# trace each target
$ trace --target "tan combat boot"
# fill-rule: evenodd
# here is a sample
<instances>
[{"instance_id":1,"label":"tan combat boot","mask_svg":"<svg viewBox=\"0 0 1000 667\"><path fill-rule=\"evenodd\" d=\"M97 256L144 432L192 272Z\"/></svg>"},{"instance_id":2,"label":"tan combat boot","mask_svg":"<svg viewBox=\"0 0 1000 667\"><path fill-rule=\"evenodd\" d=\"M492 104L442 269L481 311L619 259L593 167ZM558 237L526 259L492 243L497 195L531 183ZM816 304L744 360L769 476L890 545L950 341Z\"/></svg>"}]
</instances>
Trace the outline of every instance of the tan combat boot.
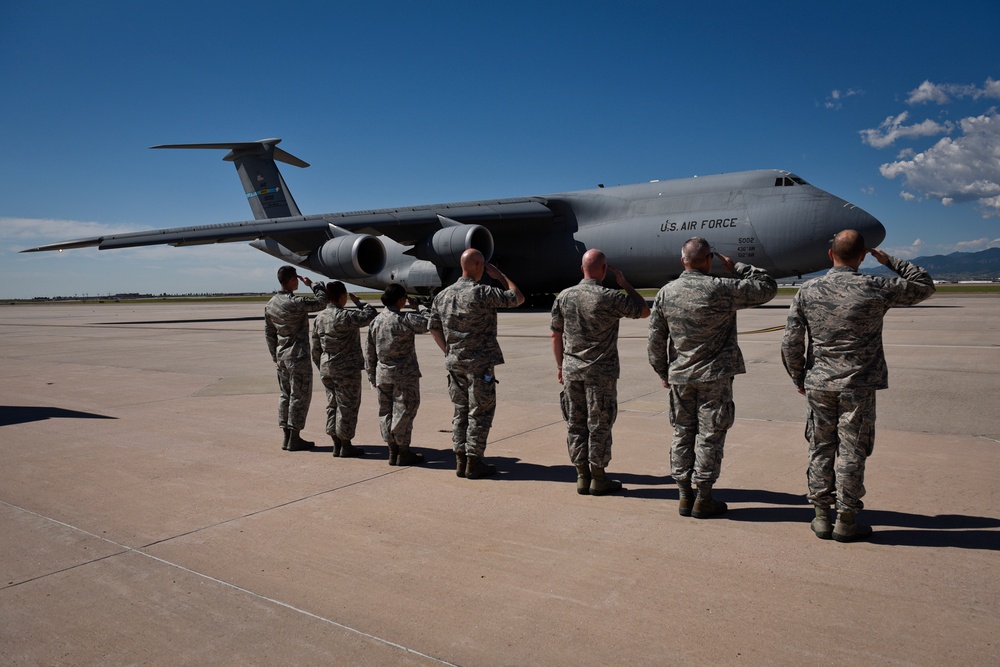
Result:
<instances>
[{"instance_id":1,"label":"tan combat boot","mask_svg":"<svg viewBox=\"0 0 1000 667\"><path fill-rule=\"evenodd\" d=\"M576 465L577 475L577 493L581 495L589 495L592 478L589 465L587 464Z\"/></svg>"},{"instance_id":2,"label":"tan combat boot","mask_svg":"<svg viewBox=\"0 0 1000 667\"><path fill-rule=\"evenodd\" d=\"M398 458L400 451L398 446L392 439L387 443L389 454L389 458L388 462L390 466L396 466L398 463Z\"/></svg>"},{"instance_id":3,"label":"tan combat boot","mask_svg":"<svg viewBox=\"0 0 1000 667\"><path fill-rule=\"evenodd\" d=\"M465 451L455 451L456 465L456 477L465 478L467 473L468 460Z\"/></svg>"},{"instance_id":4,"label":"tan combat boot","mask_svg":"<svg viewBox=\"0 0 1000 667\"><path fill-rule=\"evenodd\" d=\"M715 500L712 496L712 484L699 483L698 486L698 492L692 508L691 516L695 518L702 519L720 515L726 512L729 506L724 502Z\"/></svg>"},{"instance_id":5,"label":"tan combat boot","mask_svg":"<svg viewBox=\"0 0 1000 667\"><path fill-rule=\"evenodd\" d=\"M843 511L839 512L837 520L832 532L832 538L837 541L842 542L849 542L867 539L873 532L871 527L857 522L855 512L851 511Z\"/></svg>"},{"instance_id":6,"label":"tan combat boot","mask_svg":"<svg viewBox=\"0 0 1000 667\"><path fill-rule=\"evenodd\" d=\"M692 511L695 500L695 493L691 485L690 480L677 480L677 484L679 492L679 506L678 508L680 516L688 517L692 516Z\"/></svg>"},{"instance_id":7,"label":"tan combat boot","mask_svg":"<svg viewBox=\"0 0 1000 667\"><path fill-rule=\"evenodd\" d=\"M354 457L364 457L366 453L365 450L359 447L353 446L350 440L341 439L341 446L339 456L343 458Z\"/></svg>"},{"instance_id":8,"label":"tan combat boot","mask_svg":"<svg viewBox=\"0 0 1000 667\"><path fill-rule=\"evenodd\" d=\"M408 447L404 448L399 448L397 463L400 466L410 466L419 465L424 462L424 455L421 453L414 452Z\"/></svg>"},{"instance_id":9,"label":"tan combat boot","mask_svg":"<svg viewBox=\"0 0 1000 667\"><path fill-rule=\"evenodd\" d=\"M303 440L300 436L300 432L297 430L289 428L289 438L287 448L288 451L301 451L309 449L314 446L314 442Z\"/></svg>"},{"instance_id":10,"label":"tan combat boot","mask_svg":"<svg viewBox=\"0 0 1000 667\"><path fill-rule=\"evenodd\" d=\"M590 495L601 496L621 491L623 487L621 482L606 477L604 468L590 465L591 479L589 490Z\"/></svg>"},{"instance_id":11,"label":"tan combat boot","mask_svg":"<svg viewBox=\"0 0 1000 667\"><path fill-rule=\"evenodd\" d=\"M466 479L477 479L494 476L496 472L496 466L484 463L480 457L467 454L467 458Z\"/></svg>"},{"instance_id":12,"label":"tan combat boot","mask_svg":"<svg viewBox=\"0 0 1000 667\"><path fill-rule=\"evenodd\" d=\"M815 517L811 523L811 528L818 538L826 540L831 539L833 530L829 515L830 508L815 506Z\"/></svg>"}]
</instances>

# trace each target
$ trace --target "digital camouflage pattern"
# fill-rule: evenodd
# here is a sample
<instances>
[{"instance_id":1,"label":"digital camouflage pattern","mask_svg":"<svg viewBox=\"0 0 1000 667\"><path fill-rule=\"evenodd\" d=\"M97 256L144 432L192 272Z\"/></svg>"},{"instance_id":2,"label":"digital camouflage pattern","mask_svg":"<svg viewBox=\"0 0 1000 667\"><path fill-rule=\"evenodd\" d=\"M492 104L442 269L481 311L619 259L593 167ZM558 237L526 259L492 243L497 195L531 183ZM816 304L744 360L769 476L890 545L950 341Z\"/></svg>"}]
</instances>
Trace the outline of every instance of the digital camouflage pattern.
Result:
<instances>
[{"instance_id":1,"label":"digital camouflage pattern","mask_svg":"<svg viewBox=\"0 0 1000 667\"><path fill-rule=\"evenodd\" d=\"M312 393L312 368L310 364L309 313L320 311L326 306L327 300L323 284L317 283L312 286L317 297L302 297L287 291L280 291L273 296L265 307L265 339L273 361L275 362L280 393L278 415L280 427L300 431L304 428Z\"/></svg>"},{"instance_id":2,"label":"digital camouflage pattern","mask_svg":"<svg viewBox=\"0 0 1000 667\"><path fill-rule=\"evenodd\" d=\"M727 377L713 381L670 385L669 404L669 416L674 432L670 453L671 474L676 481L690 481L696 484L713 483L720 477L726 434L735 422L735 408L733 400L733 377Z\"/></svg>"},{"instance_id":3,"label":"digital camouflage pattern","mask_svg":"<svg viewBox=\"0 0 1000 667\"><path fill-rule=\"evenodd\" d=\"M620 374L620 364L618 350L619 321L623 317L638 319L642 314L643 306L622 292L604 287L595 279L585 278L577 285L563 290L554 302L551 313L551 330L563 334L563 357L562 372L564 380L584 380L600 377L618 378Z\"/></svg>"},{"instance_id":4,"label":"digital camouflage pattern","mask_svg":"<svg viewBox=\"0 0 1000 667\"><path fill-rule=\"evenodd\" d=\"M360 329L369 325L379 313L370 305L365 303L359 308L350 308L342 307L337 304L330 304L315 318L312 335L312 358L315 365L321 369L321 375L342 376L353 375L365 368L365 360L362 350Z\"/></svg>"},{"instance_id":5,"label":"digital camouflage pattern","mask_svg":"<svg viewBox=\"0 0 1000 667\"><path fill-rule=\"evenodd\" d=\"M737 338L737 311L769 302L777 292L776 282L761 269L737 262L734 267L735 278L714 277L696 270L686 270L674 281L664 286L656 296L651 312L648 341L648 358L655 372L670 385L670 420L674 428L670 454L672 474L676 481L692 481L698 484L712 484L719 478L727 431L735 421L735 410L732 398L733 376L745 373L745 365Z\"/></svg>"},{"instance_id":6,"label":"digital camouflage pattern","mask_svg":"<svg viewBox=\"0 0 1000 667\"><path fill-rule=\"evenodd\" d=\"M361 371L366 367L361 347L360 328L368 325L377 316L377 311L366 302L359 308L349 309L336 304L330 304L314 320L312 336L312 361L320 370L320 375L327 397L326 416L326 433L346 441L352 440L355 435L361 400Z\"/></svg>"},{"instance_id":7,"label":"digital camouflage pattern","mask_svg":"<svg viewBox=\"0 0 1000 667\"><path fill-rule=\"evenodd\" d=\"M375 319L369 327L366 346L369 382L378 389L380 432L385 443L394 442L402 451L411 445L413 423L420 403L419 379L421 375L415 349L415 334L428 333L426 309L405 313L388 306Z\"/></svg>"},{"instance_id":8,"label":"digital camouflage pattern","mask_svg":"<svg viewBox=\"0 0 1000 667\"><path fill-rule=\"evenodd\" d=\"M686 270L675 280L667 284L658 292L651 310L648 341L649 360L656 373L671 384L710 381L745 373L745 365L737 340L736 311L766 303L776 295L776 282L762 269L736 262L734 269L737 278L716 277L694 270Z\"/></svg>"},{"instance_id":9,"label":"digital camouflage pattern","mask_svg":"<svg viewBox=\"0 0 1000 667\"><path fill-rule=\"evenodd\" d=\"M369 382L373 385L411 380L421 377L415 349L415 335L428 333L427 309L423 308L415 312L404 313L392 307L386 307L374 320L369 327L366 348L368 362L367 369Z\"/></svg>"},{"instance_id":10,"label":"digital camouflage pattern","mask_svg":"<svg viewBox=\"0 0 1000 667\"><path fill-rule=\"evenodd\" d=\"M888 373L882 342L883 318L891 307L913 305L931 296L935 290L932 278L925 270L909 262L889 256L887 265L901 277L893 278L865 275L848 266L833 267L824 276L808 281L793 298L782 343L782 360L796 387L806 390L807 403L806 438L809 444L809 461L807 476L810 502L819 507L831 507L835 502L838 511L858 511L863 508L865 461L873 450L876 415L875 391L888 387Z\"/></svg>"},{"instance_id":11,"label":"digital camouflage pattern","mask_svg":"<svg viewBox=\"0 0 1000 667\"><path fill-rule=\"evenodd\" d=\"M465 451L468 455L482 457L485 451L488 437L495 414L496 402L496 380L493 374L493 367L491 366L477 373L449 372L448 379L448 392L454 407L452 426L453 447L456 452Z\"/></svg>"},{"instance_id":12,"label":"digital camouflage pattern","mask_svg":"<svg viewBox=\"0 0 1000 667\"><path fill-rule=\"evenodd\" d=\"M622 292L604 287L595 279L585 278L577 285L563 290L554 302L551 313L551 331L561 334L563 345L562 373L566 403L567 443L570 458L574 465L589 464L603 469L612 459L612 431L617 415L617 379L620 375L618 340L620 319L624 317L635 319L642 317L643 305Z\"/></svg>"},{"instance_id":13,"label":"digital camouflage pattern","mask_svg":"<svg viewBox=\"0 0 1000 667\"><path fill-rule=\"evenodd\" d=\"M837 511L860 511L864 506L861 499L865 495L864 476L867 457L871 455L874 445L876 410L875 388L859 388L840 391L828 391L808 390L805 436L809 444L809 461L807 473L808 499L815 506L827 508L836 505Z\"/></svg>"},{"instance_id":14,"label":"digital camouflage pattern","mask_svg":"<svg viewBox=\"0 0 1000 667\"><path fill-rule=\"evenodd\" d=\"M617 397L617 378L598 376L585 381L564 380L564 417L567 422L567 446L570 459L574 465L590 465L602 468L606 468L612 458L612 429L617 417L618 408Z\"/></svg>"},{"instance_id":15,"label":"digital camouflage pattern","mask_svg":"<svg viewBox=\"0 0 1000 667\"><path fill-rule=\"evenodd\" d=\"M453 443L455 450L479 457L483 455L495 412L496 402L496 384L493 367L505 362L497 338L497 323L496 310L500 308L515 308L518 304L517 293L512 289L503 289L478 283L465 275L455 283L443 290L434 298L428 323L429 329L442 331L447 349L445 365L449 373L448 383L449 395L454 405L453 430Z\"/></svg>"},{"instance_id":16,"label":"digital camouflage pattern","mask_svg":"<svg viewBox=\"0 0 1000 667\"><path fill-rule=\"evenodd\" d=\"M901 277L892 278L860 274L847 265L831 268L828 273L805 283L792 300L782 344L782 359L788 373L797 387L827 391L859 387L881 389L888 387L888 375L882 343L883 317L891 307L914 305L931 296L935 290L932 278L925 270L907 261L889 257L888 266Z\"/></svg>"},{"instance_id":17,"label":"digital camouflage pattern","mask_svg":"<svg viewBox=\"0 0 1000 667\"><path fill-rule=\"evenodd\" d=\"M447 370L459 372L477 372L505 362L497 339L497 323L496 310L500 308L515 308L518 304L516 291L478 283L469 277L463 276L455 283L438 293L433 300L429 322L429 329L443 332L448 351L446 355L445 364Z\"/></svg>"}]
</instances>

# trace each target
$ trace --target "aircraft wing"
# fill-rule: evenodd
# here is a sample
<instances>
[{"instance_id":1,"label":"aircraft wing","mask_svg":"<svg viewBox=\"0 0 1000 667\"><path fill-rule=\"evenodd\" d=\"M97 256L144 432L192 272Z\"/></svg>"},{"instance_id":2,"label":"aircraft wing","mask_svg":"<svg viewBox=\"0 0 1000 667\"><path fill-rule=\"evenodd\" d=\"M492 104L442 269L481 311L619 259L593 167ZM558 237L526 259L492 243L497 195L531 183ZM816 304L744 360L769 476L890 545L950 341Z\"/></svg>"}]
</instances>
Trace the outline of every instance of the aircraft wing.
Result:
<instances>
[{"instance_id":1,"label":"aircraft wing","mask_svg":"<svg viewBox=\"0 0 1000 667\"><path fill-rule=\"evenodd\" d=\"M104 250L155 245L181 246L233 242L245 242L270 237L290 250L305 255L316 249L332 236L331 225L351 233L384 235L403 245L414 245L441 227L440 216L463 223L481 225L493 231L511 231L522 226L532 227L537 221L554 218L554 214L542 197L491 200L282 218L268 218L257 220L198 226L180 227L100 236L48 244L26 249L20 252L37 252L92 247Z\"/></svg>"}]
</instances>

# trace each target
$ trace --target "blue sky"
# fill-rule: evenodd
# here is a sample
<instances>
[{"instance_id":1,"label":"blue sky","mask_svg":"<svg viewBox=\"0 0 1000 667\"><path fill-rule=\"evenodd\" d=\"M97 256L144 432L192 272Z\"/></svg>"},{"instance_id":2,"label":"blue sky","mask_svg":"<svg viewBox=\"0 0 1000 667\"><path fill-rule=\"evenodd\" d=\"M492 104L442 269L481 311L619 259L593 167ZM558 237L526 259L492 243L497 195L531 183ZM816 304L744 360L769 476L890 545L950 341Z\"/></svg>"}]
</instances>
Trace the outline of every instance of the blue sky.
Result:
<instances>
[{"instance_id":1,"label":"blue sky","mask_svg":"<svg viewBox=\"0 0 1000 667\"><path fill-rule=\"evenodd\" d=\"M282 166L287 183L304 214L538 194L759 168L784 168L874 214L889 230L883 248L903 258L1000 246L1000 5L995 2L930 3L566 2L185 2L5 3L0 24L0 119L6 151L0 170L0 298L127 292L178 293L272 290L278 261L241 243L203 247L18 254L25 247L105 233L251 219L235 170L214 151L148 151L160 143L225 142L282 137L282 148L312 164L309 169Z\"/></svg>"}]
</instances>

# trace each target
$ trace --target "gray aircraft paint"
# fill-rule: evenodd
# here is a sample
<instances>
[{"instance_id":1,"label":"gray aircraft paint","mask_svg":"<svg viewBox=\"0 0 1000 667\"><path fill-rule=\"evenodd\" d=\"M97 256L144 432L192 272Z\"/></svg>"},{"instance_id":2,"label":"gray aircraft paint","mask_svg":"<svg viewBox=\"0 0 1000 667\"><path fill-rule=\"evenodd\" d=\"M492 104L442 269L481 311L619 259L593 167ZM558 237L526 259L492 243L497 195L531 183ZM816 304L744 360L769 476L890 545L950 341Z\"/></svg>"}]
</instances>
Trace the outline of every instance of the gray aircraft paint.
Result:
<instances>
[{"instance_id":1,"label":"gray aircraft paint","mask_svg":"<svg viewBox=\"0 0 1000 667\"><path fill-rule=\"evenodd\" d=\"M235 163L255 220L110 235L42 245L21 252L34 252L89 247L108 249L164 244L179 246L226 242L245 242L274 257L325 276L376 289L397 281L413 293L429 293L459 277L458 258L467 247L476 247L513 278L525 293L555 292L579 281L581 255L589 248L600 248L637 288L658 288L681 273L680 246L691 236L704 236L719 253L765 269L775 278L804 275L831 266L827 254L832 237L841 229L858 229L872 248L884 241L885 228L869 213L782 170L760 170L537 196L302 216L274 160L304 168L310 165L276 147L281 139L265 139L257 142L165 145L152 148L227 149L224 159Z\"/></svg>"}]
</instances>

